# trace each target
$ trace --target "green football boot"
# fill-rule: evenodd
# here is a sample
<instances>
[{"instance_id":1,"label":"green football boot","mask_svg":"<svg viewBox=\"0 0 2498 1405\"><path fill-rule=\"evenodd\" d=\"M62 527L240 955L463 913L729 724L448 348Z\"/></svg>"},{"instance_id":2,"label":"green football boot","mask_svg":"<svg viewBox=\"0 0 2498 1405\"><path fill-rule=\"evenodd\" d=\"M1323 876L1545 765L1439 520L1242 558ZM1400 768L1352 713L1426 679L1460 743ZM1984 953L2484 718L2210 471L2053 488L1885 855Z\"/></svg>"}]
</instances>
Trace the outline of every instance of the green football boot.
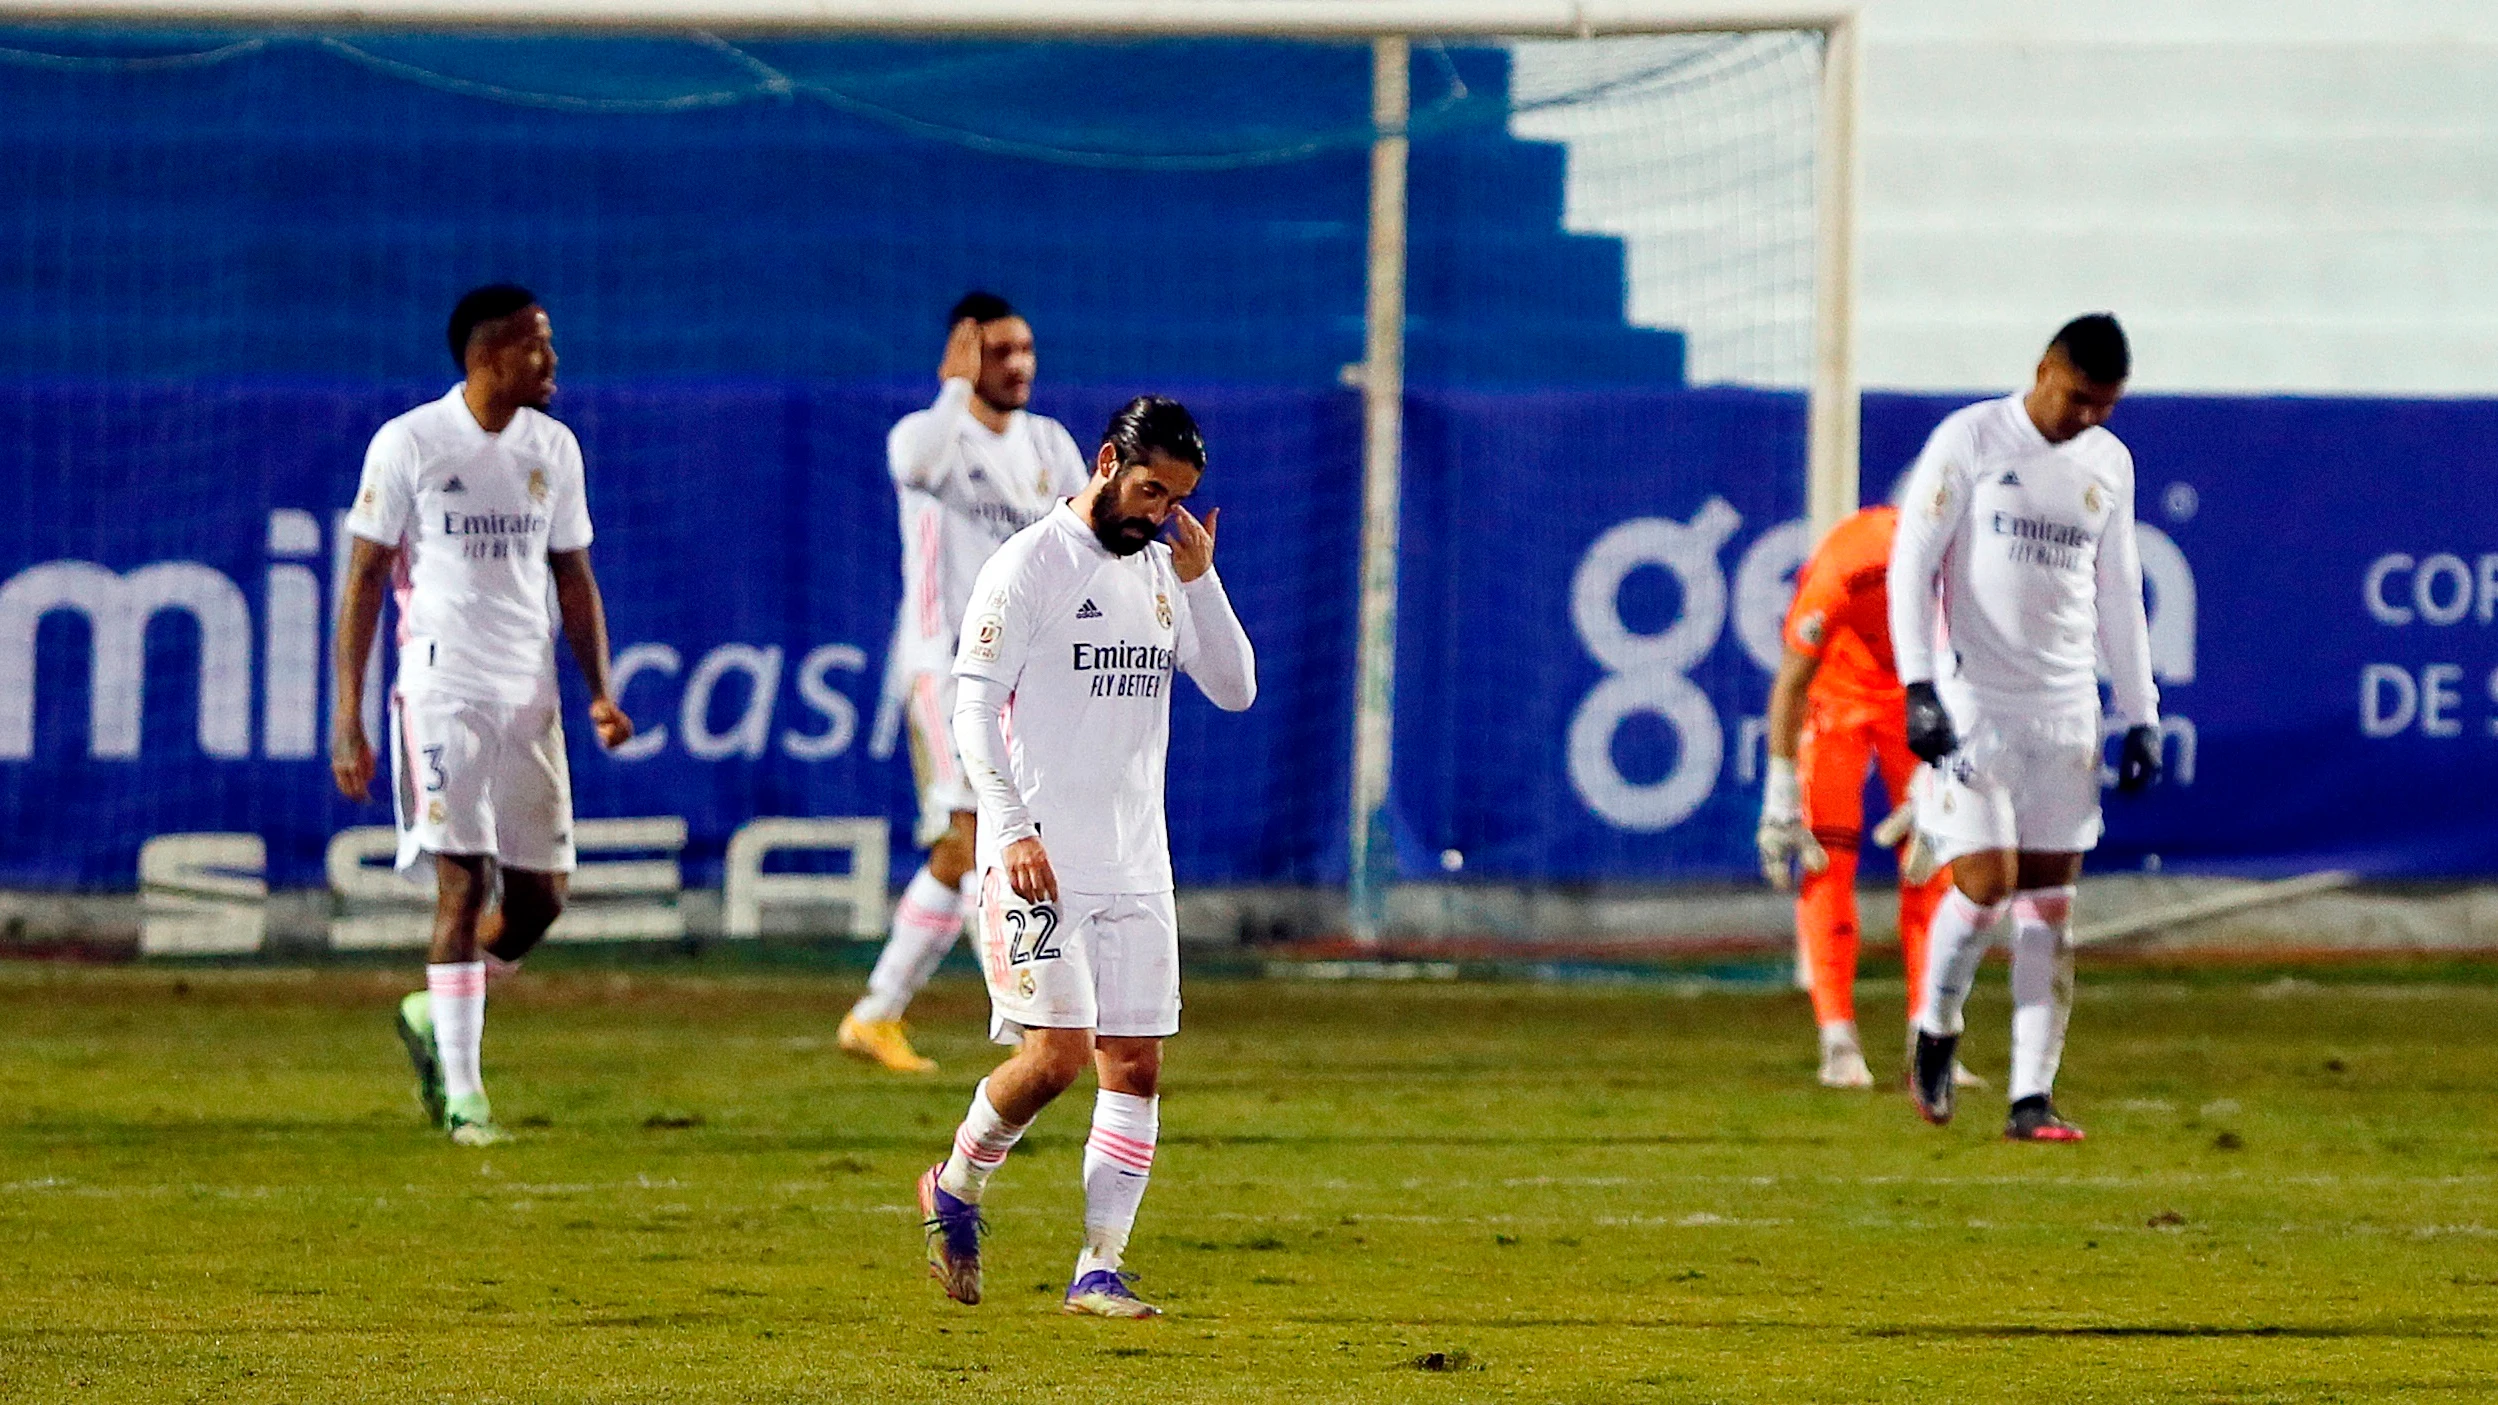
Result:
<instances>
[{"instance_id":1,"label":"green football boot","mask_svg":"<svg viewBox=\"0 0 2498 1405\"><path fill-rule=\"evenodd\" d=\"M466 1147L489 1147L510 1141L510 1136L494 1120L486 1097L482 1093L448 1100L444 1121L454 1143Z\"/></svg>"},{"instance_id":2,"label":"green football boot","mask_svg":"<svg viewBox=\"0 0 2498 1405\"><path fill-rule=\"evenodd\" d=\"M408 995L398 1004L396 1015L396 1030L413 1067L417 1083L417 1096L430 1122L437 1127L446 1126L446 1105L441 1065L435 1042L429 994L419 991Z\"/></svg>"}]
</instances>

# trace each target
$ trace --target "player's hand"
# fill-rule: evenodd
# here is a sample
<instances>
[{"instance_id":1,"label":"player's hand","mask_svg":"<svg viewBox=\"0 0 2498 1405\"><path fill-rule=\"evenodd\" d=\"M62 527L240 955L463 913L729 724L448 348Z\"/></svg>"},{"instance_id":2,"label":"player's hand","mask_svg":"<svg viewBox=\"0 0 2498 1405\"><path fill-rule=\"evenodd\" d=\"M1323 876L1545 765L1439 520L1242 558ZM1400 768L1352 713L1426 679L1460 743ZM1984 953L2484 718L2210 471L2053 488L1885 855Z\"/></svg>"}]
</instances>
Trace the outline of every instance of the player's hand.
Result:
<instances>
[{"instance_id":1,"label":"player's hand","mask_svg":"<svg viewBox=\"0 0 2498 1405\"><path fill-rule=\"evenodd\" d=\"M358 803L369 803L371 782L375 768L373 753L364 735L359 717L360 708L342 708L340 712L341 724L333 731L332 763L334 780L342 795Z\"/></svg>"},{"instance_id":2,"label":"player's hand","mask_svg":"<svg viewBox=\"0 0 2498 1405\"><path fill-rule=\"evenodd\" d=\"M982 351L978 323L967 316L957 321L950 330L938 372L941 382L956 379L976 382L982 366Z\"/></svg>"},{"instance_id":3,"label":"player's hand","mask_svg":"<svg viewBox=\"0 0 2498 1405\"><path fill-rule=\"evenodd\" d=\"M1928 764L1937 763L1958 748L1959 743L1950 718L1929 680L1905 684L1905 712L1907 743L1912 753Z\"/></svg>"},{"instance_id":4,"label":"player's hand","mask_svg":"<svg viewBox=\"0 0 2498 1405\"><path fill-rule=\"evenodd\" d=\"M1799 862L1807 873L1820 873L1828 867L1828 856L1802 819L1799 777L1792 757L1773 755L1769 758L1756 841L1764 878L1773 888L1784 890L1793 885L1792 867Z\"/></svg>"},{"instance_id":5,"label":"player's hand","mask_svg":"<svg viewBox=\"0 0 2498 1405\"><path fill-rule=\"evenodd\" d=\"M1765 880L1774 888L1784 890L1793 885L1792 868L1799 863L1807 874L1820 874L1829 867L1827 853L1801 820L1774 821L1765 813L1756 832L1756 843Z\"/></svg>"},{"instance_id":6,"label":"player's hand","mask_svg":"<svg viewBox=\"0 0 2498 1405\"><path fill-rule=\"evenodd\" d=\"M1196 580L1212 568L1220 508L1210 510L1202 523L1183 506L1175 506L1171 523L1173 534L1173 565L1180 582L1187 583Z\"/></svg>"},{"instance_id":7,"label":"player's hand","mask_svg":"<svg viewBox=\"0 0 2498 1405\"><path fill-rule=\"evenodd\" d=\"M1055 903L1059 897L1057 882L1052 867L1040 840L1036 835L1015 841L1004 847L1003 860L1010 887L1018 896L1031 903Z\"/></svg>"},{"instance_id":8,"label":"player's hand","mask_svg":"<svg viewBox=\"0 0 2498 1405\"><path fill-rule=\"evenodd\" d=\"M1903 802L1874 828L1873 837L1877 845L1899 851L1899 863L1903 881L1911 885L1923 885L1943 866L1931 837L1915 825L1916 801L1912 799Z\"/></svg>"},{"instance_id":9,"label":"player's hand","mask_svg":"<svg viewBox=\"0 0 2498 1405\"><path fill-rule=\"evenodd\" d=\"M2121 743L2118 771L2117 790L2123 794L2137 794L2158 782L2163 770L2160 729L2147 725L2131 727L2125 734Z\"/></svg>"},{"instance_id":10,"label":"player's hand","mask_svg":"<svg viewBox=\"0 0 2498 1405\"><path fill-rule=\"evenodd\" d=\"M634 734L634 726L630 719L613 700L605 698L591 700L588 711L597 737L604 748L612 750L630 740Z\"/></svg>"}]
</instances>

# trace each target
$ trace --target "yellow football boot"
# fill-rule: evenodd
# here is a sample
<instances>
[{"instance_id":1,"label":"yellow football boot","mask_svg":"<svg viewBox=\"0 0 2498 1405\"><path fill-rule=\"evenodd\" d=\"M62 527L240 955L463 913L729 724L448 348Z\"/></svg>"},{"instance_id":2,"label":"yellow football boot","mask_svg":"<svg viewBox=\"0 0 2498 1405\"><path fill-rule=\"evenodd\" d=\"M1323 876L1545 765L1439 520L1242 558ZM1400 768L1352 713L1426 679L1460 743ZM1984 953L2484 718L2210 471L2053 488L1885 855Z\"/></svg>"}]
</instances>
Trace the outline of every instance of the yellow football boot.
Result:
<instances>
[{"instance_id":1,"label":"yellow football boot","mask_svg":"<svg viewBox=\"0 0 2498 1405\"><path fill-rule=\"evenodd\" d=\"M938 1066L936 1062L917 1053L909 1044L902 1020L865 1021L852 1014L845 1016L838 1029L838 1044L842 1051L895 1072L922 1073L934 1071Z\"/></svg>"}]
</instances>

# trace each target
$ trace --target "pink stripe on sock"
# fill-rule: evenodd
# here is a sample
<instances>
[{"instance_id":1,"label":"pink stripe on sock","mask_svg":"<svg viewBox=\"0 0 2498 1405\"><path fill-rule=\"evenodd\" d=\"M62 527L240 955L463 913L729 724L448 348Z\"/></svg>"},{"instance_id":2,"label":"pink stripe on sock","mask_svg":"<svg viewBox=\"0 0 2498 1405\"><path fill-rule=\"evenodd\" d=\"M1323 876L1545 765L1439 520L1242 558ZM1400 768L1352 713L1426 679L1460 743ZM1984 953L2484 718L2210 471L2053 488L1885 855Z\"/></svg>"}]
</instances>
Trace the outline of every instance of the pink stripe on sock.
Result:
<instances>
[{"instance_id":1,"label":"pink stripe on sock","mask_svg":"<svg viewBox=\"0 0 2498 1405\"><path fill-rule=\"evenodd\" d=\"M1135 1158L1095 1144L1090 1149L1114 1164L1141 1175L1150 1173L1152 1163L1151 1158Z\"/></svg>"},{"instance_id":2,"label":"pink stripe on sock","mask_svg":"<svg viewBox=\"0 0 2498 1405\"><path fill-rule=\"evenodd\" d=\"M1151 1144L1141 1143L1096 1128L1088 1142L1088 1147L1108 1159L1139 1172L1150 1171L1155 1149Z\"/></svg>"},{"instance_id":3,"label":"pink stripe on sock","mask_svg":"<svg viewBox=\"0 0 2498 1405\"><path fill-rule=\"evenodd\" d=\"M991 1149L982 1147L971 1139L958 1133L955 1143L956 1149L969 1161L978 1165L993 1168L1001 1164L1008 1154L1008 1149Z\"/></svg>"},{"instance_id":4,"label":"pink stripe on sock","mask_svg":"<svg viewBox=\"0 0 2498 1405\"><path fill-rule=\"evenodd\" d=\"M2013 902L2016 914L2051 925L2061 924L2070 916L2073 898L2063 893L2050 893L2018 895Z\"/></svg>"},{"instance_id":5,"label":"pink stripe on sock","mask_svg":"<svg viewBox=\"0 0 2498 1405\"><path fill-rule=\"evenodd\" d=\"M940 914L905 897L897 902L895 913L896 921L917 926L932 928L950 927L960 920L958 914Z\"/></svg>"},{"instance_id":6,"label":"pink stripe on sock","mask_svg":"<svg viewBox=\"0 0 2498 1405\"><path fill-rule=\"evenodd\" d=\"M1982 929L1992 925L2003 913L2010 904L2010 900L1990 906L1982 906L1954 887L1946 895L1945 902L1947 906L1954 906L1960 915L1974 926Z\"/></svg>"},{"instance_id":7,"label":"pink stripe on sock","mask_svg":"<svg viewBox=\"0 0 2498 1405\"><path fill-rule=\"evenodd\" d=\"M1092 1140L1104 1142L1135 1154L1151 1157L1156 1144L1129 1137L1106 1128L1097 1126L1091 1129L1090 1135Z\"/></svg>"},{"instance_id":8,"label":"pink stripe on sock","mask_svg":"<svg viewBox=\"0 0 2498 1405\"><path fill-rule=\"evenodd\" d=\"M487 978L482 969L440 973L428 972L427 986L429 993L458 998L484 995Z\"/></svg>"}]
</instances>

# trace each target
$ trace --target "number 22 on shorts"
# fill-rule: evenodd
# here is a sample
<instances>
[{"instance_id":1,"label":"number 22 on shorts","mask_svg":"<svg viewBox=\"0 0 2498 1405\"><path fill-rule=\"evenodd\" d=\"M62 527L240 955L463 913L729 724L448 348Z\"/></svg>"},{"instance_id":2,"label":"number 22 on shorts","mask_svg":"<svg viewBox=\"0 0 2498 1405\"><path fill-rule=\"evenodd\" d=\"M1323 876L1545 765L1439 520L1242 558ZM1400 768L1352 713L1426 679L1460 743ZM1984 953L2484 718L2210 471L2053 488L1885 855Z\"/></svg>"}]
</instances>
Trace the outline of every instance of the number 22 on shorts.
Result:
<instances>
[{"instance_id":1,"label":"number 22 on shorts","mask_svg":"<svg viewBox=\"0 0 2498 1405\"><path fill-rule=\"evenodd\" d=\"M1062 950L1050 942L1059 920L1053 906L1034 905L1028 908L1010 908L1003 913L1008 941L1008 964L1017 966L1060 957Z\"/></svg>"}]
</instances>

